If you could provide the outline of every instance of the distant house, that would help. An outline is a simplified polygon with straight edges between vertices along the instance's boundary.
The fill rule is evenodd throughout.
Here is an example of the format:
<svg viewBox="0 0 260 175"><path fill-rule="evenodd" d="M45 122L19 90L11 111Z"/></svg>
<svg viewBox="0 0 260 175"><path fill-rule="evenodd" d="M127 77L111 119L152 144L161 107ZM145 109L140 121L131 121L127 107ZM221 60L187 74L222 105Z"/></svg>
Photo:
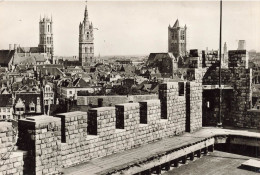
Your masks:
<svg viewBox="0 0 260 175"><path fill-rule="evenodd" d="M78 92L83 91L90 93L92 93L100 91L102 88L102 86L89 86L87 87L64 87L58 88L58 89L57 93L58 92L61 98L71 99L76 100L77 98L77 96Z"/></svg>
<svg viewBox="0 0 260 175"><path fill-rule="evenodd" d="M95 86L89 82L87 81L90 79L81 78L77 78L77 79L73 81L69 79L65 79L59 83L57 93L58 93L60 98L72 99L76 100L77 99L77 95L79 91L84 91L90 93L92 93L100 91L102 88L102 86Z"/></svg>
<svg viewBox="0 0 260 175"><path fill-rule="evenodd" d="M27 116L35 115L39 115L43 114L43 98L42 93L33 92L30 92L26 93L16 93L15 95L14 114L17 119L19 119L23 118Z"/></svg>
<svg viewBox="0 0 260 175"><path fill-rule="evenodd" d="M13 109L12 94L0 94L0 120L3 120L14 119L13 114Z"/></svg>
<svg viewBox="0 0 260 175"><path fill-rule="evenodd" d="M54 104L55 100L54 102L54 97L53 84L48 82L49 83L46 83L43 87L43 97L44 105L49 105Z"/></svg>

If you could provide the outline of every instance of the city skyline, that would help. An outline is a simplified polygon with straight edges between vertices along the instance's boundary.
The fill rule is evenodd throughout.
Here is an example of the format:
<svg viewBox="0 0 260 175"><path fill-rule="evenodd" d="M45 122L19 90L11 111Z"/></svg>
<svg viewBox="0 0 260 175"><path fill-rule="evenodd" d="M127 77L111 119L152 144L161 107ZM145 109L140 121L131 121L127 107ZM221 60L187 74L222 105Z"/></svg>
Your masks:
<svg viewBox="0 0 260 175"><path fill-rule="evenodd" d="M102 55L147 55L151 52L167 52L168 48L168 25L174 25L175 20L179 19L181 26L187 25L188 39L188 49L218 49L219 31L219 2L191 2L169 1L165 2L151 1L139 1L123 2L113 1L109 2L93 1L88 1L89 20L93 22L93 27L99 29L94 31L95 41L95 56ZM48 14L53 17L54 49L54 55L63 56L78 56L78 45L79 23L83 20L85 5L85 1L80 1L72 2L68 1L50 2L17 2L13 1L0 3L0 21L4 24L0 26L0 38L2 38L0 45L0 49L7 49L10 44L19 44L24 47L28 47L37 46L39 42L39 21L40 15ZM223 45L226 41L229 50L236 49L238 40L246 40L247 50L255 49L260 52L260 25L258 21L260 16L260 1L253 1L249 2L241 1L237 2L231 1L223 1ZM5 15L8 13L8 21Z"/></svg>

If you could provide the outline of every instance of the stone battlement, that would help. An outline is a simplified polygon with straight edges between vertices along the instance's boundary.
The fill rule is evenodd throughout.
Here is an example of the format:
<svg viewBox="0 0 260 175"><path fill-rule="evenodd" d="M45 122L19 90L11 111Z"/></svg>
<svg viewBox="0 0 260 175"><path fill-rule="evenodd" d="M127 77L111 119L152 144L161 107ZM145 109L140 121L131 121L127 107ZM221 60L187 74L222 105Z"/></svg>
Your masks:
<svg viewBox="0 0 260 175"><path fill-rule="evenodd" d="M55 116L37 116L19 120L19 137L17 145L19 149L28 152L27 157L29 161L24 161L25 167L24 173L29 172L32 174L49 174L59 172L61 167L68 167L88 161L94 158L102 157L133 148L167 137L181 134L184 132L192 132L197 130L202 127L202 84L194 82L171 82L159 85L159 99L151 100L146 100L136 103L130 103L118 104L113 107L103 107L90 109L88 113L79 111L59 114Z"/></svg>

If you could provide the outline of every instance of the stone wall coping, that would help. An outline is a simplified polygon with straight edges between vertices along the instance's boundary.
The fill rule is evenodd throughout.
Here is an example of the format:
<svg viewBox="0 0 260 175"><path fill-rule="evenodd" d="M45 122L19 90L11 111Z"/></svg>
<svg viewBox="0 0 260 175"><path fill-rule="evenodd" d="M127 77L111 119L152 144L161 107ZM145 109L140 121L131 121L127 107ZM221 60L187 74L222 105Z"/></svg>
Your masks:
<svg viewBox="0 0 260 175"><path fill-rule="evenodd" d="M163 85L170 86L173 85L178 85L178 82L180 81L172 81L170 82L165 82L160 84ZM181 81L179 82L183 82L185 81Z"/></svg>
<svg viewBox="0 0 260 175"><path fill-rule="evenodd" d="M100 136L94 135L87 135L86 140L89 140L96 139Z"/></svg>
<svg viewBox="0 0 260 175"><path fill-rule="evenodd" d="M115 129L115 133L119 133L127 131L124 129Z"/></svg>
<svg viewBox="0 0 260 175"><path fill-rule="evenodd" d="M73 112L69 112L56 114L58 116L65 115L66 116L80 114L85 114L88 112L78 111L71 111Z"/></svg>
<svg viewBox="0 0 260 175"><path fill-rule="evenodd" d="M25 153L21 152L12 152L9 157L10 158L23 157L23 154Z"/></svg>
<svg viewBox="0 0 260 175"><path fill-rule="evenodd" d="M144 123L140 124L139 123L139 127L147 127L149 125L147 124L142 124Z"/></svg>
<svg viewBox="0 0 260 175"><path fill-rule="evenodd" d="M91 111L98 111L96 112L108 111L115 110L115 107L99 107L97 108L92 108L88 110Z"/></svg>
<svg viewBox="0 0 260 175"><path fill-rule="evenodd" d="M57 122L61 121L59 120L61 119L56 117L44 115L42 115L38 116L26 117L26 119L20 119L20 121L24 121L34 123L38 123L36 124L42 123Z"/></svg>
<svg viewBox="0 0 260 175"><path fill-rule="evenodd" d="M138 102L141 103L146 103L151 104L156 103L160 103L160 100L158 99L153 99L149 100L145 100Z"/></svg>
<svg viewBox="0 0 260 175"><path fill-rule="evenodd" d="M117 104L114 106L122 106L126 107L139 106L139 103L123 103L121 104Z"/></svg>

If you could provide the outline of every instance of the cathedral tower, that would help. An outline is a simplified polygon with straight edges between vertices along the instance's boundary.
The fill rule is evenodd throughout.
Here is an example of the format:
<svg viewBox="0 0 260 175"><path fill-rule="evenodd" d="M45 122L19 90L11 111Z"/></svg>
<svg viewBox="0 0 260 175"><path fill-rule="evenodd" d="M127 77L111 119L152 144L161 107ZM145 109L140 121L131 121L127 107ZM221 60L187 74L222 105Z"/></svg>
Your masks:
<svg viewBox="0 0 260 175"><path fill-rule="evenodd" d="M172 28L169 24L168 31L168 52L172 52L175 57L182 56L186 56L187 54L187 37L186 33L187 29L186 25L183 27L181 27L180 28L178 18Z"/></svg>
<svg viewBox="0 0 260 175"><path fill-rule="evenodd" d="M82 66L89 65L91 65L93 62L94 64L94 43L93 26L91 21L91 24L88 17L87 4L85 7L84 19L83 22L80 22L79 27L79 60Z"/></svg>
<svg viewBox="0 0 260 175"><path fill-rule="evenodd" d="M47 53L47 55L53 57L53 51L54 53L53 44L53 30L52 25L53 23L52 18L53 17L49 18L45 16L43 17L45 18L41 18L40 16L39 29L39 43L38 48L40 53Z"/></svg>

